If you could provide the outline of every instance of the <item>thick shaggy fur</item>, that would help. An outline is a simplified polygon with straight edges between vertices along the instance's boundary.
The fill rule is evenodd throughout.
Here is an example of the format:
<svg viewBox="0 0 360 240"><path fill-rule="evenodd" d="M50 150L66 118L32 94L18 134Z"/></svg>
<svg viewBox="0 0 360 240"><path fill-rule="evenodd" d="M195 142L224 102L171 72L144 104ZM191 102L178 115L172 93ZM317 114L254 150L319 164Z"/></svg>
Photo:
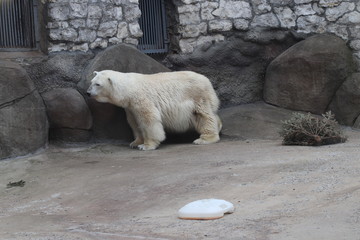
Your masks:
<svg viewBox="0 0 360 240"><path fill-rule="evenodd" d="M184 132L190 129L194 129L200 134L200 138L194 141L195 144L207 144L219 141L219 133L221 129L221 121L217 114L219 106L219 100L208 78L204 76L191 71L169 72L148 75L135 73L123 73L109 70L105 70L100 72L95 72L96 76L92 79L91 84L88 90L88 94L100 102L107 102L124 108L126 112L128 121L134 133L135 139L130 145L132 147L137 147L142 150L149 150L156 149L161 142L165 140L165 131L180 132Z"/></svg>

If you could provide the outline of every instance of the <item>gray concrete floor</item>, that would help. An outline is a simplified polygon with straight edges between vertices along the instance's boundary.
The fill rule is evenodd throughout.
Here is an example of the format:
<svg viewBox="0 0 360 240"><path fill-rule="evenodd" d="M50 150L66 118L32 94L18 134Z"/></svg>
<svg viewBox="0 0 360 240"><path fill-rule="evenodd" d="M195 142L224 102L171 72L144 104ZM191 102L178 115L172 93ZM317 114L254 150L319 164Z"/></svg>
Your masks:
<svg viewBox="0 0 360 240"><path fill-rule="evenodd" d="M129 149L126 145L114 144L103 144L66 148L51 146L40 154L18 159L0 161L0 239L123 239L127 240L146 239L248 239L305 240L316 239L337 240L360 239L360 133L347 130L349 139L346 143L319 147L281 146L280 141L260 140L234 141L224 140L217 144L202 146L187 144L173 144L163 145L158 150L146 152ZM177 218L177 211L184 205L192 201L205 198L217 198L227 200L236 206L235 212L217 220L204 221L182 220ZM21 180L27 181L24 187L6 188L7 183Z"/></svg>

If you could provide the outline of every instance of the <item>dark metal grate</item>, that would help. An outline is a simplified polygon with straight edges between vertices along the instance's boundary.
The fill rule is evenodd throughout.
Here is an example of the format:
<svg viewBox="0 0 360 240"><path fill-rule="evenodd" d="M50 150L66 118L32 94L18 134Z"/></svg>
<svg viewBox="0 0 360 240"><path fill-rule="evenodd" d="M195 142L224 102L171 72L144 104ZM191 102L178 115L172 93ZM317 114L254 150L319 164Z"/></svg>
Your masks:
<svg viewBox="0 0 360 240"><path fill-rule="evenodd" d="M33 0L0 0L0 48L35 48L36 46L35 32L34 19L34 9Z"/></svg>
<svg viewBox="0 0 360 240"><path fill-rule="evenodd" d="M140 27L143 32L142 38L140 38L138 48L141 51L145 53L166 53L168 50L168 42L166 27L166 14L165 9L164 0L139 0L139 7L142 13L139 22Z"/></svg>

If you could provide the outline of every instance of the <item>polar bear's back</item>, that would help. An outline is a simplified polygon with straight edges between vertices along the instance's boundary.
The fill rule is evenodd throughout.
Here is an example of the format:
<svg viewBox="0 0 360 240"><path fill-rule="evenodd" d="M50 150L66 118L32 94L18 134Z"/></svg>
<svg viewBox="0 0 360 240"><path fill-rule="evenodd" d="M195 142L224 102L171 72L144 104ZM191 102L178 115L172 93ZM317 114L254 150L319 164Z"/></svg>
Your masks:
<svg viewBox="0 0 360 240"><path fill-rule="evenodd" d="M186 101L190 99L199 101L202 100L208 101L211 105L213 111L215 112L218 110L220 102L215 92L209 79L202 75L194 72L188 71L180 71L176 72L168 72L153 74L146 75L142 74L132 74L142 87L145 92L150 95L155 95L154 98L162 100L168 99L172 102L181 102Z"/></svg>

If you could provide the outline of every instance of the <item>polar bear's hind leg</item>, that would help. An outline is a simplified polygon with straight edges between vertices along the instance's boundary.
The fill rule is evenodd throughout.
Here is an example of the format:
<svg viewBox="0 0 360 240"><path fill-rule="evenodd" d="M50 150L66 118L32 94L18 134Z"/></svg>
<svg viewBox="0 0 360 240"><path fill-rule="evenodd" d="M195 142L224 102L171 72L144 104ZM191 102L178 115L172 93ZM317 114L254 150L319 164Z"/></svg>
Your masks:
<svg viewBox="0 0 360 240"><path fill-rule="evenodd" d="M194 124L196 131L200 134L200 138L197 139L192 143L197 144L208 144L218 142L220 139L219 134L221 126L221 122L219 117L214 113L213 112L209 106L206 106L206 109L198 108L196 112L195 113L196 117L195 118L195 124Z"/></svg>

